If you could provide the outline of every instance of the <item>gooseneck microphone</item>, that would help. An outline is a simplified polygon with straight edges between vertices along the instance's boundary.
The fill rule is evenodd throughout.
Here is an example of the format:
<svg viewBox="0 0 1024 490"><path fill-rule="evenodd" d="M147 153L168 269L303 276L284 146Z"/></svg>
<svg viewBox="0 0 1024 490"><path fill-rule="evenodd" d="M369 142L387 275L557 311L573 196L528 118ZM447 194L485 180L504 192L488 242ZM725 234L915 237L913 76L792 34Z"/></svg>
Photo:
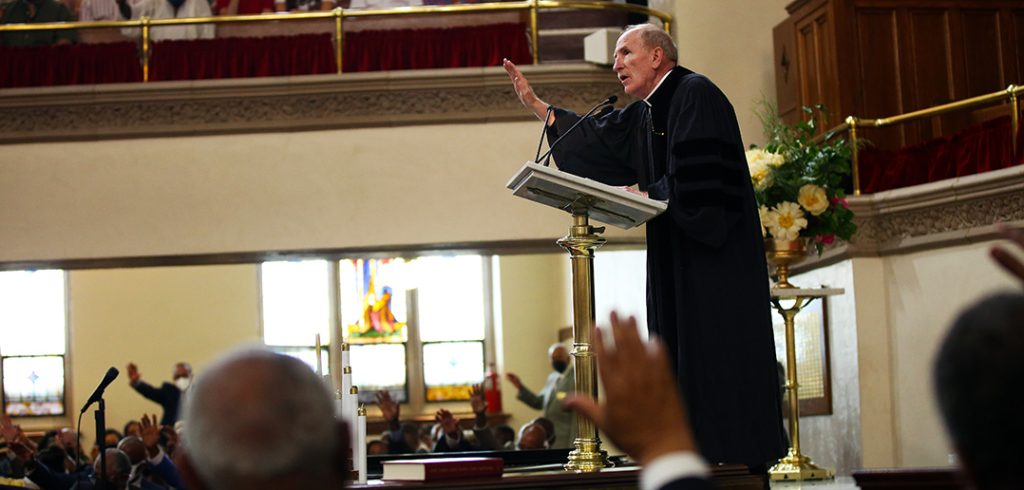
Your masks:
<svg viewBox="0 0 1024 490"><path fill-rule="evenodd" d="M596 117L602 117L611 112L615 108L611 106L619 99L616 95L612 95L607 98L595 106L577 121L567 130L554 141L550 144L549 149L546 153L535 160L535 163L539 163L542 159L544 162L544 166L548 166L551 154L558 143L575 130L583 121L597 113ZM544 123L547 124L546 117Z"/></svg>
<svg viewBox="0 0 1024 490"><path fill-rule="evenodd" d="M89 406L101 399L106 388L110 384L116 379L120 372L114 367L110 367L106 373L103 379L97 387L81 410L81 413L85 413Z"/></svg>

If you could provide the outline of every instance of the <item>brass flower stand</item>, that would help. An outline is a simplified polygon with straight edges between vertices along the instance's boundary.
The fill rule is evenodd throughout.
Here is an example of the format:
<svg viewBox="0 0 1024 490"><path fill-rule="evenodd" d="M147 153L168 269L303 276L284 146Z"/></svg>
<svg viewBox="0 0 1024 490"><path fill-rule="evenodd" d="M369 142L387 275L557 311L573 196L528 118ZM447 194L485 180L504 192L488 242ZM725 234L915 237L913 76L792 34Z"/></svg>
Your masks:
<svg viewBox="0 0 1024 490"><path fill-rule="evenodd" d="M831 288L801 289L787 284L787 287L776 286L771 289L772 305L785 319L787 390L789 406L788 416L791 445L787 455L769 470L770 479L777 481L798 480L820 480L834 478L833 470L820 467L813 463L810 457L802 454L800 445L798 381L795 336L795 318L801 309L817 298L843 294L843 289ZM782 302L792 302L792 306L785 307Z"/></svg>

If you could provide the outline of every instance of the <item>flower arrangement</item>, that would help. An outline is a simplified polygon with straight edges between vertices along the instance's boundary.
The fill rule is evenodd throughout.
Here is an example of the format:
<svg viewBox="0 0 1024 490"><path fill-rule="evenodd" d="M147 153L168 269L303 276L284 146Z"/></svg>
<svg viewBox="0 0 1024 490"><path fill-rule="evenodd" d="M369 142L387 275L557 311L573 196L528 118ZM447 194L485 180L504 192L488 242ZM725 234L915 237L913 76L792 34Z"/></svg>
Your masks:
<svg viewBox="0 0 1024 490"><path fill-rule="evenodd" d="M824 107L804 108L805 119L794 125L786 125L776 114L775 106L763 101L758 111L768 142L762 149L754 145L745 153L759 209L763 236L790 241L803 237L812 239L818 253L837 239L848 241L856 231L852 213L847 206L844 188L848 181L851 167L851 150L845 140L829 133L816 140L817 120L827 114Z"/></svg>

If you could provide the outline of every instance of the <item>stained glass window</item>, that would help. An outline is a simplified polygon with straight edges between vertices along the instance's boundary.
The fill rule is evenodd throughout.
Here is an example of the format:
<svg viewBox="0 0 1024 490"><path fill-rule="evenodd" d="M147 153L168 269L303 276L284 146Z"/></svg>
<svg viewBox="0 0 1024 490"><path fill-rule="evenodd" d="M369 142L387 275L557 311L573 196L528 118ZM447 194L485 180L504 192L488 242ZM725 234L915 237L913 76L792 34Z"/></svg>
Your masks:
<svg viewBox="0 0 1024 490"><path fill-rule="evenodd" d="M64 414L65 370L64 356L66 349L65 281L63 271L57 270L0 272L0 348L3 389L4 411L13 416L47 416Z"/></svg>
<svg viewBox="0 0 1024 490"><path fill-rule="evenodd" d="M471 385L481 383L484 377L484 355L482 342L444 342L423 344L423 355L424 380L427 401L467 400Z"/></svg>
<svg viewBox="0 0 1024 490"><path fill-rule="evenodd" d="M64 413L64 356L32 356L28 357L3 357L3 375L5 406L6 413L12 416L41 416L60 415Z"/></svg>
<svg viewBox="0 0 1024 490"><path fill-rule="evenodd" d="M346 341L352 344L391 342L400 343L407 341L406 318L406 290L416 287L409 266L403 259L359 259L339 262L339 269L342 323L345 327Z"/></svg>

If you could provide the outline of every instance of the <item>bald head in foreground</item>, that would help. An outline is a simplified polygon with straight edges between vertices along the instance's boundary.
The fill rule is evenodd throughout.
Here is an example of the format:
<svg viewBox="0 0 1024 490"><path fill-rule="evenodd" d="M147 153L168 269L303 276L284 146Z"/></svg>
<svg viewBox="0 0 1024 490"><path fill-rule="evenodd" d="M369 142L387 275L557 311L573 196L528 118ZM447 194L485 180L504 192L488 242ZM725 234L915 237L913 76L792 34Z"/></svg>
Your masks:
<svg viewBox="0 0 1024 490"><path fill-rule="evenodd" d="M258 348L244 348L228 354L209 368L196 380L184 405L186 455L181 464L188 488L217 490L262 489L339 488L343 486L346 468L347 436L344 424L335 420L331 397L323 384L307 365L296 359Z"/></svg>

